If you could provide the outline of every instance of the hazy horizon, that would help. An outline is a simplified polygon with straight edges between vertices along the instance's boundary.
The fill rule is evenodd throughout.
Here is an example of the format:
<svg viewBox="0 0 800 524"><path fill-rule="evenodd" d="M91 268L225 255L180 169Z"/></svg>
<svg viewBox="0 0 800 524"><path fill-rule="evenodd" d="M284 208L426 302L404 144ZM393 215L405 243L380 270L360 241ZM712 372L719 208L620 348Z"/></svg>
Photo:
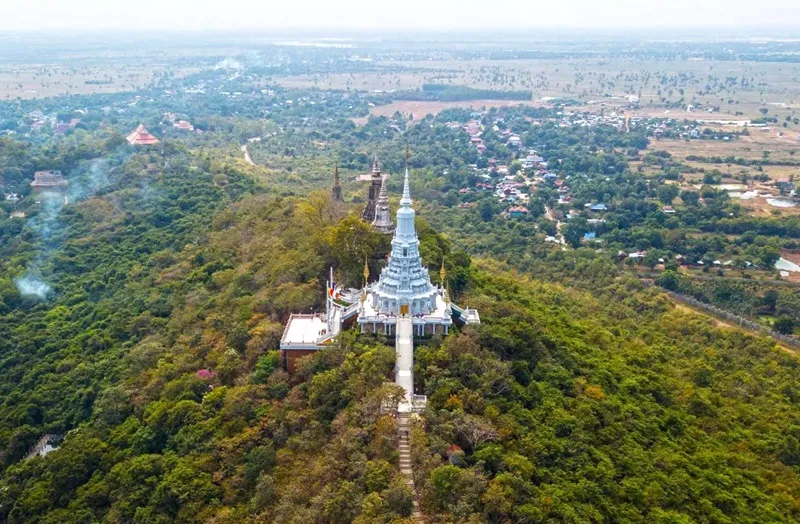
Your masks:
<svg viewBox="0 0 800 524"><path fill-rule="evenodd" d="M66 3L49 0L12 0L3 9L0 31L68 30L89 31L231 31L270 32L293 31L343 33L357 31L425 32L438 30L449 32L504 29L509 31L589 29L600 32L611 30L635 32L649 29L687 31L698 30L729 31L779 31L800 27L800 11L793 0L766 0L756 5L742 0L694 2L687 0L654 0L648 3L630 0L603 3L586 0L572 0L540 5L518 0L499 0L489 3L472 0L411 0L395 5L379 5L369 0L342 0L335 2L308 0L303 3L285 3L266 5L249 0L230 0L222 4L205 0L141 0L133 7L128 3L93 0L76 0Z"/></svg>

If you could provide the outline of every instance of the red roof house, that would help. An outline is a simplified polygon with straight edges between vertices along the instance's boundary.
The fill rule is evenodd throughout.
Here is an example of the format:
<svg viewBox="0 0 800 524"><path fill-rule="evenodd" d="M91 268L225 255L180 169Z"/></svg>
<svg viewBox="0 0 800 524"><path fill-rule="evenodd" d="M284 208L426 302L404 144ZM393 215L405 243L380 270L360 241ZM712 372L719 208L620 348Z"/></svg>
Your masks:
<svg viewBox="0 0 800 524"><path fill-rule="evenodd" d="M149 133L141 123L134 132L127 136L128 143L135 146L140 145L152 145L158 143L159 141L156 137Z"/></svg>

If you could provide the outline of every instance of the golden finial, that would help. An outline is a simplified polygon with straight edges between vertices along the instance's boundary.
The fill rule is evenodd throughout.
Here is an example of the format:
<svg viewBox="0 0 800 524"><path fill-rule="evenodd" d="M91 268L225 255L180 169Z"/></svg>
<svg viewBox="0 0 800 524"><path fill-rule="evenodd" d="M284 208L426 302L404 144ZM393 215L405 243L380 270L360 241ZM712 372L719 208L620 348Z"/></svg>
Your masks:
<svg viewBox="0 0 800 524"><path fill-rule="evenodd" d="M444 257L442 259L442 263L440 271L440 277L442 286L444 289L444 299L445 303L449 303L449 296L447 280L447 274Z"/></svg>
<svg viewBox="0 0 800 524"><path fill-rule="evenodd" d="M363 274L364 279L363 282L363 286L361 291L360 300L362 304L366 301L367 296L366 295L366 291L368 279L369 275L368 260L367 256L365 254L365 260Z"/></svg>

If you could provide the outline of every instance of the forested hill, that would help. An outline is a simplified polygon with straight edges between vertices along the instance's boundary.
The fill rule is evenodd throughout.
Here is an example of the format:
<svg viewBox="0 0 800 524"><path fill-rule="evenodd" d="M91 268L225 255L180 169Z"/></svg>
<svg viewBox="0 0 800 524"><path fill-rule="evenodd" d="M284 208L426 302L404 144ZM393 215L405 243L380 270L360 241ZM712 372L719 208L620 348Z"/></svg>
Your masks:
<svg viewBox="0 0 800 524"><path fill-rule="evenodd" d="M327 192L289 198L276 198L243 172L239 163L211 159L176 145L156 152L124 151L104 167L102 184L49 218L45 243L34 213L22 227L8 218L2 222L2 304L0 328L0 436L3 444L0 516L10 522L401 522L410 515L412 495L398 471L394 420L379 409L398 395L390 383L395 353L380 340L347 333L332 347L307 360L295 377L281 371L276 350L286 313L320 307L326 268L333 264L341 281L357 284L365 254L375 275L388 248L386 239L328 201ZM657 292L612 273L596 272L591 293L540 281L489 260L473 262L420 219L423 259L448 261L451 290L463 293L459 301L481 310L482 325L418 347L416 376L430 403L423 422L411 432L415 471L425 513L438 522L774 522L800 519L800 384L797 359L764 340L714 328L710 321L676 309ZM12 279L32 268L53 288L44 300L20 295ZM59 449L44 458L22 459L27 450L45 432L66 435ZM594 259L556 255L549 261L577 274L593 272ZM92 159L79 172L92 173Z"/></svg>

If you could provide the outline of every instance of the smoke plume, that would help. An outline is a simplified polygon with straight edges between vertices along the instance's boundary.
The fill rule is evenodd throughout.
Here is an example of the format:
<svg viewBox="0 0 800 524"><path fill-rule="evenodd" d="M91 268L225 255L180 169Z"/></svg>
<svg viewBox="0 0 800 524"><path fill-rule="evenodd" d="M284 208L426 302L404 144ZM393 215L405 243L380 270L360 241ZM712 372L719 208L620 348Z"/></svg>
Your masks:
<svg viewBox="0 0 800 524"><path fill-rule="evenodd" d="M69 186L66 192L43 192L37 196L41 206L39 214L28 220L27 227L36 233L40 240L40 251L38 256L28 264L24 273L13 281L21 295L45 299L52 295L53 291L52 285L45 280L45 266L51 252L60 246L59 233L65 228L59 216L65 206L95 195L111 185L108 175L110 159L97 159L83 164L74 170L69 177ZM117 155L114 163L122 163L125 157Z"/></svg>

